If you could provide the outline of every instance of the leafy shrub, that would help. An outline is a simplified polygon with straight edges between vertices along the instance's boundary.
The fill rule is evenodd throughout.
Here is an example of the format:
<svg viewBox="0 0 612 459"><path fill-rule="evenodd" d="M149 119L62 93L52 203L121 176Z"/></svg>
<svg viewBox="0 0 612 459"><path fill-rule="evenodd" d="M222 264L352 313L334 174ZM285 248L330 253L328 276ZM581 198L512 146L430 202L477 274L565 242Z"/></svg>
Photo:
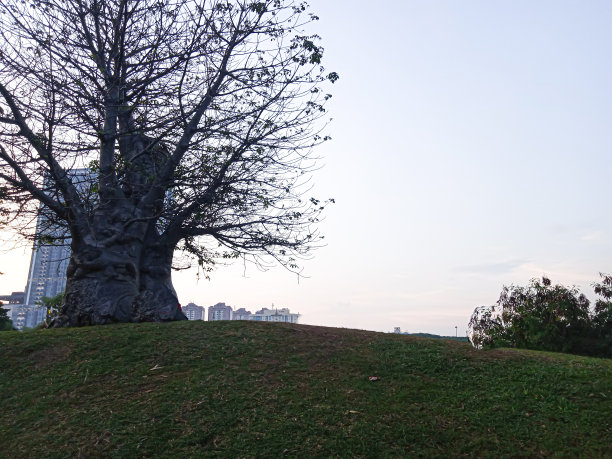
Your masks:
<svg viewBox="0 0 612 459"><path fill-rule="evenodd" d="M6 331L11 330L13 329L13 325L11 319L8 317L7 310L1 307L2 306L2 302L0 302L0 331Z"/></svg>
<svg viewBox="0 0 612 459"><path fill-rule="evenodd" d="M65 296L65 292L61 292L53 297L42 296L40 303L46 308L46 318L43 324L44 324L45 328L54 318L58 316L61 307Z"/></svg>

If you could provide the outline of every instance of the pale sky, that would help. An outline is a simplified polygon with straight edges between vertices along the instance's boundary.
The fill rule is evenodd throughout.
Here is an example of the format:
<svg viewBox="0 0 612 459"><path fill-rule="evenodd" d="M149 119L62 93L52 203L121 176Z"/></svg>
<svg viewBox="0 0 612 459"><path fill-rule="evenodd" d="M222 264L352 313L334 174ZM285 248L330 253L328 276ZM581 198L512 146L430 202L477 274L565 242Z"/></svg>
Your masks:
<svg viewBox="0 0 612 459"><path fill-rule="evenodd" d="M612 216L607 207L612 195L612 68L611 1L473 1L403 1L311 0L312 11L321 17L311 30L323 37L326 67L340 74L329 108L331 141L316 151L324 167L314 175L317 196L336 198L320 228L327 242L304 267L309 278L300 278L279 268L264 272L239 264L212 272L211 280L197 279L193 270L174 274L174 283L182 303L194 302L206 306L222 301L236 308L287 307L302 314L300 323L388 331L398 326L404 331L454 335L456 325L463 335L474 307L496 302L503 284L527 284L530 278L546 274L556 283L578 286L587 294L600 271L612 273ZM0 289L1 294L25 288L30 252L20 249L2 254Z"/></svg>

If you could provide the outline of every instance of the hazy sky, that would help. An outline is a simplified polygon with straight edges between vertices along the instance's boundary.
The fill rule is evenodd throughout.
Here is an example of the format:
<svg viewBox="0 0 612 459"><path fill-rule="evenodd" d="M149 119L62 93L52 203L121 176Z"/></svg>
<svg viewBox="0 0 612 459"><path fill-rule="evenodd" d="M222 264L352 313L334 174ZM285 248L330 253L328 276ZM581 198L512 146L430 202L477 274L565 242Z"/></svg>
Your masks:
<svg viewBox="0 0 612 459"><path fill-rule="evenodd" d="M317 150L325 167L315 175L316 195L336 199L320 229L328 242L305 266L306 280L277 268L264 273L240 264L213 272L210 280L196 279L194 271L179 272L173 277L181 301L208 306L220 301L252 310L273 305L302 313L301 323L390 331L397 325L406 331L446 334L464 333L474 307L495 302L504 283L526 284L530 278L548 274L554 282L580 286L586 293L600 271L612 273L612 219L609 204L612 193L612 68L611 1L464 1L404 1L311 0L312 11L321 17L312 30L324 38L326 67L340 74L330 106L332 141ZM27 249L2 254L0 293L24 289L30 259Z"/></svg>

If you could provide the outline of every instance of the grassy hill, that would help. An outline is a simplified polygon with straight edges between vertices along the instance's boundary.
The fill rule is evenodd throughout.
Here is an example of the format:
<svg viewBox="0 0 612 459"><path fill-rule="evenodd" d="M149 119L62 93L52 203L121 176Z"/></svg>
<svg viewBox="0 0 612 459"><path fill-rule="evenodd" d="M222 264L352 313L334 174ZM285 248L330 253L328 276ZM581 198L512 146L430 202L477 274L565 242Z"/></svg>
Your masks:
<svg viewBox="0 0 612 459"><path fill-rule="evenodd" d="M316 457L515 456L612 456L612 360L537 352L508 350L478 351L464 343L345 329L235 321L231 322L188 322L165 324L130 324L89 328L0 333L0 457Z"/></svg>

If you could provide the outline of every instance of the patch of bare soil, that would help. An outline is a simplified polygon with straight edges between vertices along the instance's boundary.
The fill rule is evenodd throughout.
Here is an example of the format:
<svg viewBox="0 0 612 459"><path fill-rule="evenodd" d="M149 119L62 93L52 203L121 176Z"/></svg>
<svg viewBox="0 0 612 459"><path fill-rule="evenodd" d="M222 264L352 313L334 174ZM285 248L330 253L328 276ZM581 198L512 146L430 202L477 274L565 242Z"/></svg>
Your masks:
<svg viewBox="0 0 612 459"><path fill-rule="evenodd" d="M33 364L34 369L40 369L45 368L56 362L60 362L66 360L72 351L72 347L62 344L38 350L31 353L28 358Z"/></svg>

